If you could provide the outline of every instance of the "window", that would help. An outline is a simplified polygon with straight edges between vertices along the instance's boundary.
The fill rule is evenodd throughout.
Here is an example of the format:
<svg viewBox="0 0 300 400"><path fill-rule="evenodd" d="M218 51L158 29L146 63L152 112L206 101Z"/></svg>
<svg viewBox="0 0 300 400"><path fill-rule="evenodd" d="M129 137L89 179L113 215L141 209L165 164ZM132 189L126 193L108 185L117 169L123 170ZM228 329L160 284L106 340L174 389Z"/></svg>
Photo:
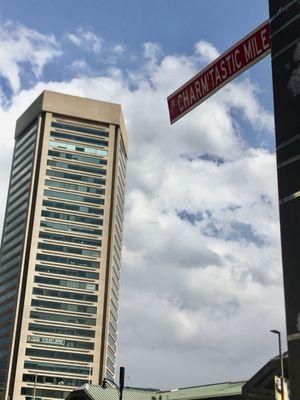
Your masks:
<svg viewBox="0 0 300 400"><path fill-rule="evenodd" d="M59 223L48 221L41 221L41 227L45 227L50 228L57 230L66 231L70 233L70 232L77 233L81 233L93 235L102 235L102 230L90 228L83 227L81 226L77 226Z"/></svg>
<svg viewBox="0 0 300 400"><path fill-rule="evenodd" d="M51 190L45 189L44 191L44 195L54 197L60 198L77 201L82 202L86 202L103 205L105 200L97 197L90 197L64 192L59 192Z"/></svg>
<svg viewBox="0 0 300 400"><path fill-rule="evenodd" d="M88 367L70 365L56 364L49 363L43 362L37 361L39 362L33 361L25 361L24 366L24 368L29 369L43 370L48 371L66 373L78 374L89 375L90 372Z"/></svg>
<svg viewBox="0 0 300 400"><path fill-rule="evenodd" d="M66 323L79 324L96 326L96 319L92 318L87 318L69 315L48 313L36 311L30 311L30 318L48 321L56 321ZM91 337L95 337L95 332L91 330L86 330L82 329L74 328L59 327L60 331L63 328L66 335L83 336ZM32 324L31 326L33 326L32 330L36 329L37 326L42 326L44 327L39 329L54 329L54 327L49 326Z"/></svg>
<svg viewBox="0 0 300 400"><path fill-rule="evenodd" d="M63 149L73 151L77 151L84 152L90 154L103 156L107 156L108 153L107 150L97 149L89 147L82 145L77 145L70 143L51 140L49 142L49 146L54 147L59 149ZM107 161L102 159L82 156L82 160L83 162L86 157L86 162L88 162L107 165Z"/></svg>
<svg viewBox="0 0 300 400"><path fill-rule="evenodd" d="M60 252L77 254L86 256L91 257L99 257L101 256L101 252L92 250L84 249L77 247L72 247L59 245L47 243L38 243L38 248L41 249L47 249L52 251L56 251Z"/></svg>
<svg viewBox="0 0 300 400"><path fill-rule="evenodd" d="M93 127L93 128L85 126L76 125L65 123L54 121L53 121L51 125L52 127L57 128L70 130L72 131L84 133L97 135L107 137L109 136L109 132L100 128L99 126L99 129Z"/></svg>
<svg viewBox="0 0 300 400"><path fill-rule="evenodd" d="M55 167L84 172L94 174L106 175L106 171L105 169L97 168L91 166L76 164L72 164L65 162L56 161L52 160L47 160L47 165Z"/></svg>
<svg viewBox="0 0 300 400"><path fill-rule="evenodd" d="M89 354L85 354L73 353L54 351L41 349L31 348L27 348L25 354L26 355L28 356L41 357L59 359L71 360L71 361L92 362L93 360L93 356Z"/></svg>
<svg viewBox="0 0 300 400"><path fill-rule="evenodd" d="M72 236L59 234L48 232L40 232L39 237L44 239L48 239L66 242L74 243L79 244L83 244L91 246L101 246L102 243L101 240L96 240L87 238L79 237Z"/></svg>
<svg viewBox="0 0 300 400"><path fill-rule="evenodd" d="M59 208L61 209L74 211L91 214L103 215L104 211L103 209L91 207L63 202L48 200L44 200L43 202L43 206L48 207Z"/></svg>
<svg viewBox="0 0 300 400"><path fill-rule="evenodd" d="M72 300L84 301L93 302L97 302L98 298L98 296L94 295L90 295L85 293L83 294L75 292L66 292L58 290L44 289L35 287L34 289L33 287L33 294L44 296L55 297L67 299Z"/></svg>
<svg viewBox="0 0 300 400"><path fill-rule="evenodd" d="M95 337L95 331L92 331L87 329L71 328L63 326L58 326L34 324L29 324L28 330L32 331L54 333L59 335L74 336L78 336Z"/></svg>
<svg viewBox="0 0 300 400"><path fill-rule="evenodd" d="M51 137L57 138L60 139L66 139L75 141L80 142L92 144L100 146L108 146L108 141L104 140L100 140L92 137L83 136L79 136L74 134L51 131Z"/></svg>
<svg viewBox="0 0 300 400"><path fill-rule="evenodd" d="M46 175L51 176L62 178L64 179L73 180L85 182L100 185L105 185L106 181L102 178L90 177L82 175L78 175L70 173L48 169L46 172Z"/></svg>
<svg viewBox="0 0 300 400"><path fill-rule="evenodd" d="M98 285L96 284L91 283L87 282L73 281L62 279L57 279L48 277L40 276L35 276L34 282L39 283L50 285L59 286L63 286L71 288L80 289L91 290L93 291L98 290Z"/></svg>
<svg viewBox="0 0 300 400"><path fill-rule="evenodd" d="M91 279L99 279L99 274L97 273L86 271L77 270L73 270L69 268L61 268L54 266L40 265L36 265L35 270L39 272L44 272L54 274L64 275Z"/></svg>
<svg viewBox="0 0 300 400"><path fill-rule="evenodd" d="M61 385L74 386L78 387L83 385L88 382L87 380L79 379L75 379L67 377L47 376L38 374L37 376L34 374L23 374L23 382L29 382L33 383L37 380L37 383L55 385Z"/></svg>
<svg viewBox="0 0 300 400"><path fill-rule="evenodd" d="M42 210L41 214L43 217L54 218L58 219L84 223L98 225L103 225L103 220L95 218L88 217L84 217L79 215L71 215L52 211Z"/></svg>
<svg viewBox="0 0 300 400"><path fill-rule="evenodd" d="M53 181L49 179L45 181L45 185L52 187L60 188L77 191L89 193L104 195L105 193L105 189L88 186L86 186L70 183L58 181Z"/></svg>
<svg viewBox="0 0 300 400"><path fill-rule="evenodd" d="M45 389L36 389L35 394L36 400L38 400L37 397L47 397L62 399L64 399L72 392L68 391L51 390ZM22 387L21 390L21 395L33 395L34 393L34 389L32 388Z"/></svg>
<svg viewBox="0 0 300 400"><path fill-rule="evenodd" d="M87 313L91 314L95 314L97 313L97 309L96 307L80 305L64 303L59 302L59 303L48 301L41 300L37 300L33 299L31 303L32 306L36 307L40 307L54 309L58 309L73 312Z"/></svg>

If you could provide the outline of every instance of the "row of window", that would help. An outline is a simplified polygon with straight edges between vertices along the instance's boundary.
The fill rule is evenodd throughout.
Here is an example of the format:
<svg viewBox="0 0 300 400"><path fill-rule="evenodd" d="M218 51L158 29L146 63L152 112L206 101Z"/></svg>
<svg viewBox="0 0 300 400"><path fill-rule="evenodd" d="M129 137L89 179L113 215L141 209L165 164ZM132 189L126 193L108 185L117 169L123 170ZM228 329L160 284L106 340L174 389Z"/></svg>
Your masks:
<svg viewBox="0 0 300 400"><path fill-rule="evenodd" d="M50 187L61 188L69 190L84 192L88 193L104 195L105 193L105 189L99 188L93 187L95 186L87 186L70 183L59 181L55 181L47 179L46 178L45 185L46 185Z"/></svg>
<svg viewBox="0 0 300 400"><path fill-rule="evenodd" d="M72 312L75 312L91 314L97 314L97 308L92 306L88 306L82 305L63 303L59 302L60 303L44 300L40 300L32 299L31 305L34 307L38 307L45 308L61 310Z"/></svg>
<svg viewBox="0 0 300 400"><path fill-rule="evenodd" d="M55 385L59 385L74 386L78 387L83 385L89 381L82 379L75 379L68 377L51 376L38 374L37 376L34 374L23 374L23 382L32 382L30 383L37 382L38 384Z"/></svg>
<svg viewBox="0 0 300 400"><path fill-rule="evenodd" d="M100 185L104 185L106 184L106 180L102 178L91 177L82 175L77 175L72 173L59 171L57 170L53 170L47 169L46 171L46 175L65 179L72 180L89 183Z"/></svg>
<svg viewBox="0 0 300 400"><path fill-rule="evenodd" d="M59 241L81 244L92 246L97 246L97 247L101 246L102 242L101 240L97 240L93 239L80 237L65 235L56 233L46 232L40 232L39 237L45 239L49 239Z"/></svg>
<svg viewBox="0 0 300 400"><path fill-rule="evenodd" d="M26 387L22 387L21 390L21 395L25 395L27 400L29 400L28 394L29 395L34 395L34 397L30 398L30 400L34 400L34 398L38 400L39 397L41 400L45 397L50 398L64 399L72 392L68 391L64 391L49 389L40 389L38 388L34 390L33 388Z"/></svg>
<svg viewBox="0 0 300 400"><path fill-rule="evenodd" d="M83 133L90 134L107 137L109 136L109 132L103 127L102 130L99 126L99 129L94 127L93 128L85 126L78 125L74 125L69 123L63 122L53 121L51 124L52 127L62 129L71 130L71 131Z"/></svg>
<svg viewBox="0 0 300 400"><path fill-rule="evenodd" d="M37 254L37 260L47 261L49 262L60 263L77 266L81 266L91 268L100 268L100 264L99 262L82 259L73 258L69 257L56 256L47 254Z"/></svg>
<svg viewBox="0 0 300 400"><path fill-rule="evenodd" d="M60 161L53 160L49 160L48 159L47 164L49 166L66 169L70 170L79 171L91 174L102 175L106 175L106 170L102 168L98 168L86 165L74 164L69 163Z"/></svg>
<svg viewBox="0 0 300 400"><path fill-rule="evenodd" d="M24 368L29 369L33 369L39 371L46 371L63 373L67 373L85 375L89 375L90 371L90 368L88 367L72 365L67 365L51 363L36 361L25 361L24 366Z"/></svg>
<svg viewBox="0 0 300 400"><path fill-rule="evenodd" d="M33 287L33 294L36 295L52 297L57 298L61 298L71 300L73 300L91 302L97 302L98 300L98 296L84 293L71 292L67 292L59 290L45 289L37 287Z"/></svg>
<svg viewBox="0 0 300 400"><path fill-rule="evenodd" d="M44 337L45 336L29 336L27 341L30 343L35 344L51 346L58 346L70 348L90 350L94 350L94 343L92 342L80 341L65 339ZM36 329L31 325L38 325L36 324L29 324L29 329L33 331L43 332L43 330L41 329ZM54 326L54 331L58 331L59 333L64 331L63 327L60 331L59 327ZM42 328L46 326L41 325L38 327ZM33 342L32 340L33 337Z"/></svg>
<svg viewBox="0 0 300 400"><path fill-rule="evenodd" d="M103 165L107 165L107 164L106 160L102 159L98 159L98 162L94 162L96 161L92 159L93 158L88 156L71 153L66 153L61 151L53 150L48 150L48 155L52 157L55 157L67 160L83 162L84 163L94 164Z"/></svg>
<svg viewBox="0 0 300 400"><path fill-rule="evenodd" d="M40 357L58 359L75 361L88 362L92 362L93 360L93 355L87 354L74 353L56 351L32 348L27 348L25 352L25 356Z"/></svg>
<svg viewBox="0 0 300 400"><path fill-rule="evenodd" d="M103 205L105 200L97 197L93 197L83 196L66 192L60 192L52 190L45 189L44 191L44 195L47 196L53 197L66 199L68 200L72 200L80 202L84 202L88 203L99 204Z"/></svg>
<svg viewBox="0 0 300 400"><path fill-rule="evenodd" d="M75 315L56 314L44 312L36 311L30 311L30 318L35 319L47 321L53 321L74 324L88 325L95 326L96 324L96 319L92 318L83 317ZM64 327L59 329L65 329L64 334L69 335L80 336L95 337L95 332L90 330L86 330L75 328L68 328ZM54 328L50 325L46 325L48 326L43 325L44 329L50 329ZM42 331L46 333L46 330ZM60 332L55 332L58 333Z"/></svg>
<svg viewBox="0 0 300 400"><path fill-rule="evenodd" d="M87 228L83 226L79 226L61 223L49 221L41 221L40 226L41 224L41 227L49 228L57 230L64 231L71 233L76 233L94 235L102 235L102 230L94 228Z"/></svg>
<svg viewBox="0 0 300 400"><path fill-rule="evenodd" d="M100 215L103 215L104 211L103 209L99 208L90 207L81 205L63 202L50 200L43 200L43 206L61 209L69 211L74 211L84 213Z"/></svg>
<svg viewBox="0 0 300 400"><path fill-rule="evenodd" d="M95 279L99 279L99 274L94 272L78 270L74 270L69 268L61 268L56 266L40 265L36 265L35 270L38 272L44 272L53 274L71 276L80 278Z"/></svg>
<svg viewBox="0 0 300 400"><path fill-rule="evenodd" d="M45 217L59 219L67 221L77 222L95 225L103 225L103 221L104 220L95 218L89 217L85 217L78 215L72 215L63 213L53 212L55 211L42 210L41 216Z"/></svg>
<svg viewBox="0 0 300 400"><path fill-rule="evenodd" d="M51 137L58 139L66 139L71 140L76 142L92 144L94 145L107 147L108 145L108 141L94 138L95 137L80 136L75 134L52 131L51 134L50 132Z"/></svg>
<svg viewBox="0 0 300 400"><path fill-rule="evenodd" d="M64 286L70 288L78 289L91 290L93 291L98 290L98 284L90 283L89 282L73 281L62 279L57 279L48 277L40 276L35 276L34 281L34 282L44 284L58 286ZM0 332L1 334L1 329Z"/></svg>
<svg viewBox="0 0 300 400"><path fill-rule="evenodd" d="M51 251L55 251L67 253L77 254L90 257L100 257L102 252L82 248L76 247L72 247L54 244L47 243L43 242L39 242L41 243L38 243L38 248L41 249L46 249Z"/></svg>
<svg viewBox="0 0 300 400"><path fill-rule="evenodd" d="M108 153L107 150L98 149L85 146L81 145L77 145L67 142L50 140L49 142L49 146L61 149L73 151L78 151L90 154L101 156L107 156ZM91 157L88 158L92 161L86 161L89 162L93 163L97 163L99 164L100 159L96 159ZM103 163L105 166L108 162ZM101 159L101 161L107 161L102 159Z"/></svg>

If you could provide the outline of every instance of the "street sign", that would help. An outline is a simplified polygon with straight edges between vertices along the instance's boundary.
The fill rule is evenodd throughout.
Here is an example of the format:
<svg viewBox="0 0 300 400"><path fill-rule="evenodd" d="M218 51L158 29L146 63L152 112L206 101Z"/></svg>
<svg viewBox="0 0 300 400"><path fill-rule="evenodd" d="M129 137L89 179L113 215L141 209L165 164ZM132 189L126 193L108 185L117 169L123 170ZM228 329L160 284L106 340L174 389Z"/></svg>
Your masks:
<svg viewBox="0 0 300 400"><path fill-rule="evenodd" d="M270 33L269 20L265 22L220 56L203 70L173 93L167 98L171 125L175 122L189 112L247 69L270 53Z"/></svg>

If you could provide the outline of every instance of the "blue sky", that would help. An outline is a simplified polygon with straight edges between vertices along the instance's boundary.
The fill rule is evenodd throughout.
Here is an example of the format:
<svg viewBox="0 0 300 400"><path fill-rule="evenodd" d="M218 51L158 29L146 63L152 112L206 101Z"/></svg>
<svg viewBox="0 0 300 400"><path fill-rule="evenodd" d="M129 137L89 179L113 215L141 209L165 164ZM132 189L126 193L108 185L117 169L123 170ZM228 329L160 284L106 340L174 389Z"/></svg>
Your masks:
<svg viewBox="0 0 300 400"><path fill-rule="evenodd" d="M122 104L129 135L129 153L124 241L118 362L127 368L127 385L167 388L250 378L263 363L276 354L277 348L269 329L285 330L279 232L270 57L264 59L170 128L165 97L268 17L267 0L179 0L37 1L2 2L0 32L0 115L3 133L0 137L0 222L3 218L12 151L15 120L44 88Z"/></svg>

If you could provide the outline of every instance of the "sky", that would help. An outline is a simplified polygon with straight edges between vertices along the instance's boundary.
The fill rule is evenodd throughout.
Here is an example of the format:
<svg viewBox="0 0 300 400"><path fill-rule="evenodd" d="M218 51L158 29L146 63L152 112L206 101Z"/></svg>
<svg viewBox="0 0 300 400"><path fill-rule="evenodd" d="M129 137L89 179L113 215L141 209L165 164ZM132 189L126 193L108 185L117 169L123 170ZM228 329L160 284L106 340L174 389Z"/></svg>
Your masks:
<svg viewBox="0 0 300 400"><path fill-rule="evenodd" d="M169 124L166 97L224 51L269 17L267 0L122 0L6 1L0 0L0 173L0 226L3 222L12 152L15 121L37 96L45 89L122 104L129 137L129 149L120 308L118 364L126 367L126 385L143 387L170 388L248 379L266 362L277 353L277 341L270 329L285 331L274 138L273 106L270 56L263 60L173 125Z"/></svg>

